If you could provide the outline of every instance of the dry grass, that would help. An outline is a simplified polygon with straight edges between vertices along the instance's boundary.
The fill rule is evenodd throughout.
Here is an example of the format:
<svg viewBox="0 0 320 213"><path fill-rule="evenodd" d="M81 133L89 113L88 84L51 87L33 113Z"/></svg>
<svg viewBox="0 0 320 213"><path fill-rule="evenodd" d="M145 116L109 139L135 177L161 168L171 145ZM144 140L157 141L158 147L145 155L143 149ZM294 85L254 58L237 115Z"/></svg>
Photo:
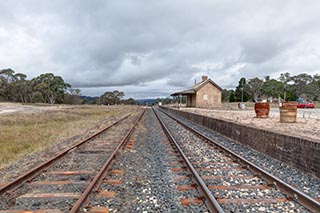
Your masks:
<svg viewBox="0 0 320 213"><path fill-rule="evenodd" d="M90 129L95 128L101 128L101 125L106 125L110 118L115 117L120 118L137 108L126 106L111 107L95 106L76 106L74 107L69 107L62 110L52 111L47 111L36 113L22 113L6 115L1 115L0 120L0 168L9 162L13 161L26 154L47 148L54 143L56 143L85 132ZM101 124L103 120L107 121Z"/></svg>

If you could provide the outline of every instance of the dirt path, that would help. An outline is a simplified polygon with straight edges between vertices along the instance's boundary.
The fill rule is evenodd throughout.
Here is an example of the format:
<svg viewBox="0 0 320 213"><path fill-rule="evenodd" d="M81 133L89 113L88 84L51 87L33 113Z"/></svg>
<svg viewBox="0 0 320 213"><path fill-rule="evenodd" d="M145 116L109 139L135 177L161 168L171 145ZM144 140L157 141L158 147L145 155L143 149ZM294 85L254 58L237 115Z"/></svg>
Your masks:
<svg viewBox="0 0 320 213"><path fill-rule="evenodd" d="M70 106L52 105L26 105L19 103L13 103L1 102L0 105L0 115L2 114L21 113L34 113L46 111L53 111L60 110L64 108L68 108Z"/></svg>

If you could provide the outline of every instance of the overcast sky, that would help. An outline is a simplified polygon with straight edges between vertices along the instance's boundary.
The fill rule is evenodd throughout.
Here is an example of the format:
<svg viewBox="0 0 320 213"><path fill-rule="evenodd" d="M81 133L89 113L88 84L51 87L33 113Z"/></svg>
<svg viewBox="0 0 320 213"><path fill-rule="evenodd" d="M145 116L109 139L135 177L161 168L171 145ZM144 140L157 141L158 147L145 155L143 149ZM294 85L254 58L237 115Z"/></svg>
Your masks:
<svg viewBox="0 0 320 213"><path fill-rule="evenodd" d="M27 74L29 79L43 73L51 72L62 77L75 88L79 88L84 95L100 95L104 92L116 89L124 91L127 97L141 98L164 97L175 91L192 87L195 78L199 82L202 75L207 75L223 88L235 88L241 76L248 78L270 76L276 78L282 73L289 72L293 75L301 73L320 74L320 0L305 1L297 0L236 0L196 0L192 1L186 0L103 0L99 1L91 0L40 0L36 1L30 0L0 0L0 69L9 68Z"/></svg>

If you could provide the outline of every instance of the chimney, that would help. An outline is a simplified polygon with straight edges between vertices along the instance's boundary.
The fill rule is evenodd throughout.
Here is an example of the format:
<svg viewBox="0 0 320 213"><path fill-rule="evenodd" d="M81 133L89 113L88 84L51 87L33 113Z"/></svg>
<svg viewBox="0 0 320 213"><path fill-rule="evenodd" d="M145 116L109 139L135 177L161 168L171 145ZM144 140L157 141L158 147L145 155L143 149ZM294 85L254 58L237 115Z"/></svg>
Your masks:
<svg viewBox="0 0 320 213"><path fill-rule="evenodd" d="M208 76L202 76L202 82L207 80L208 78Z"/></svg>

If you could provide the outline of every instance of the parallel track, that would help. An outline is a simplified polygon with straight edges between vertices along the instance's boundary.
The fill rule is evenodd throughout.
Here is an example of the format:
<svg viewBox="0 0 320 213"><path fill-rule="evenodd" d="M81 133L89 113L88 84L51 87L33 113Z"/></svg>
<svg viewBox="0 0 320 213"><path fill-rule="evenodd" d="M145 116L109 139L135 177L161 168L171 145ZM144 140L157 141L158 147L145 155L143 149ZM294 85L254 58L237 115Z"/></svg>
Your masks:
<svg viewBox="0 0 320 213"><path fill-rule="evenodd" d="M164 111L160 109L159 110L163 113L175 121L189 131L204 141L213 145L224 153L234 161L242 165L242 167L251 171L264 180L270 184L275 186L286 194L289 200L291 199L294 200L309 210L313 212L320 212L320 203L311 197L291 186L280 179L267 172L261 168L240 156L208 137L203 134L195 129L187 125L171 115ZM165 125L164 123L161 125Z"/></svg>
<svg viewBox="0 0 320 213"><path fill-rule="evenodd" d="M160 109L156 111L153 107L152 109L160 124L172 147L177 158L182 159L181 168L185 170L188 178L191 178L194 184L188 190L195 186L201 197L198 201L205 204L210 212L223 212L228 210L224 209L226 205L233 204L237 205L241 202L256 201L263 203L265 202L282 203L295 201L296 205L305 207L304 211L320 212L320 206L319 202L301 192L233 152L171 115ZM21 185L32 186L43 186L59 184L58 191L62 183L73 184L73 187L78 184L84 184L77 190L81 189L81 193L64 193L74 197L72 201L68 198L70 200L62 204L58 203L56 209L48 208L41 211L56 213L60 209L74 213L92 209L86 206L93 198L100 185L106 177L108 171L115 160L119 150L123 148L132 135L137 125L145 113L146 109L134 121L132 126L127 125L126 129L120 128L124 136L118 139L112 139L114 142L108 142L103 134L112 127L127 119L130 115L126 116L90 137L63 151L44 163L13 181L0 188L0 197L7 196L9 197L17 191L21 190ZM271 191L281 190L281 194L287 194L282 198L272 197L257 199L246 198L232 199L224 199L213 193L214 189L221 190L226 193L229 189L240 190L246 188L249 189L263 189L267 188ZM192 135L193 139L198 141L198 148L201 148L202 144L210 144L209 149L215 150L215 156L223 156L221 161L214 162L217 159L208 157L211 161L201 162L201 152L193 152L198 150L189 149L185 140L182 144L179 138L175 138L178 134L172 130L176 124L181 129L187 130L184 134ZM213 175L215 170L232 172L234 168L242 174L254 174L260 183L264 182L264 184L248 186L248 184L242 185L228 185L216 184L212 185L208 180L221 181L229 175ZM89 165L87 169L91 169L93 176L88 178L87 181L77 181L80 179L63 179L60 182L60 173L68 173L73 168L80 169L84 166L76 167L83 162L76 160L76 166L67 167L70 162L67 160L81 159L85 158L84 165ZM170 126L166 124L170 119L174 120L175 124ZM49 173L56 173L54 182L50 177ZM13 210L5 211L0 209L0 213L5 212L22 212ZM66 208L60 208L64 204L71 205ZM206 177L203 172L210 173ZM52 192L59 195L59 191ZM112 129L111 132L119 129ZM99 158L99 162L95 160ZM204 168L203 164L207 164Z"/></svg>
<svg viewBox="0 0 320 213"><path fill-rule="evenodd" d="M34 177L42 171L47 168L55 162L61 159L66 155L76 148L81 146L82 145L87 142L116 125L127 118L132 115L130 114L126 116L108 126L94 134L85 139L78 143L72 146L57 154L53 157L38 166L23 174L17 178L12 181L11 181L0 188L0 195L2 195L9 192L10 194L13 189L18 187L24 183L28 180L33 178Z"/></svg>
<svg viewBox="0 0 320 213"><path fill-rule="evenodd" d="M112 161L116 156L118 152L124 145L127 141L134 131L136 126L143 116L146 110L147 109L145 109L124 137L115 149L103 166L99 171L94 178L90 183L86 189L70 211L72 213L74 213L79 212L81 207L83 206L92 190L97 187L99 182L103 179L106 173L106 172L110 166Z"/></svg>
<svg viewBox="0 0 320 213"><path fill-rule="evenodd" d="M16 189L18 189L26 183L30 186L38 186L44 183L45 184L61 186L61 184L87 184L83 182L85 181L79 182L61 181L53 181L49 179L45 181L34 181L35 179L42 180L41 174L51 169L51 167L55 165L67 156L72 155L72 153L79 152L80 155L88 156L89 158L95 155L99 156L104 153L108 154L105 151L101 152L91 145L89 147L88 154L85 149L83 145L92 143L95 139L104 133L111 128L128 118L132 114L130 114L117 121L103 129L91 136L67 149L59 153L52 158L43 163L35 168L24 174L0 188L0 195L3 197L10 197L14 194ZM70 212L79 212L81 207L83 206L92 190L96 187L100 180L103 178L111 163L117 154L120 148L122 148L134 130L136 126L142 117L146 110L144 110L139 116L129 130L122 139L120 143L116 143L116 147L115 148L106 143L99 142L102 148L107 146L112 149L112 153L107 155L108 158L100 169L98 169L96 174L77 199L77 201L72 206ZM63 171L61 172L68 176L68 172L71 174L78 171ZM48 209L44 211L58 212L57 209L48 210ZM70 199L69 195L73 196L72 193L64 193L68 195L66 198ZM0 212L7 212L7 211L0 208ZM11 210L10 212L19 212L18 210L16 211ZM86 162L89 159L85 158L87 159L82 162ZM66 204L70 205L69 200ZM61 164L64 165L69 162L67 162ZM59 196L59 192L55 195ZM91 158L94 160L95 158Z"/></svg>
<svg viewBox="0 0 320 213"><path fill-rule="evenodd" d="M178 143L174 138L162 120L155 111L154 108L153 110L163 129L168 138L175 146L182 157L182 158L184 162L187 166L192 176L193 181L194 180L198 187L198 189L200 193L203 197L203 199L208 208L211 212L219 212L219 213L223 212L223 211L221 207L217 201L213 196L208 188L202 179L188 159L180 147Z"/></svg>

